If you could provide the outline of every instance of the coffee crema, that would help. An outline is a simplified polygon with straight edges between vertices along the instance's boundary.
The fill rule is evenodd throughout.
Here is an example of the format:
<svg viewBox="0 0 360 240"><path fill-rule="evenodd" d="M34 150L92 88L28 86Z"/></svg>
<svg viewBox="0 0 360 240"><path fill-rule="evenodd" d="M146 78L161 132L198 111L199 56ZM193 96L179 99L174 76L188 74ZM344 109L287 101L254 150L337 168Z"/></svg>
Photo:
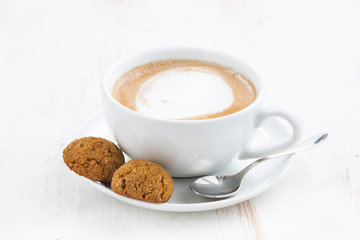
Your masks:
<svg viewBox="0 0 360 240"><path fill-rule="evenodd" d="M152 62L136 67L122 75L115 83L112 90L112 96L122 105L132 110L151 117L166 119L191 120L210 119L232 114L245 108L253 102L257 96L256 90L252 82L243 75L231 69L209 62L194 60L164 60Z"/></svg>

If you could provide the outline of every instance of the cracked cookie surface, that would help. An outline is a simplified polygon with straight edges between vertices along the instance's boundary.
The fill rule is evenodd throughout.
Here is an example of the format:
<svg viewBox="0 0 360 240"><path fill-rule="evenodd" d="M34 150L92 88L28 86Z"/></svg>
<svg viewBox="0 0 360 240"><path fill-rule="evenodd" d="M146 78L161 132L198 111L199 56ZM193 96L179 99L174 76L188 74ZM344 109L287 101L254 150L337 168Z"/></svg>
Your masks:
<svg viewBox="0 0 360 240"><path fill-rule="evenodd" d="M79 175L97 181L105 182L106 183L110 183L113 175L116 170L125 162L123 153L114 143L108 140L98 137L85 137L72 141L63 151L63 158L66 165L72 170Z"/></svg>
<svg viewBox="0 0 360 240"><path fill-rule="evenodd" d="M158 164L148 161L137 159L129 161L116 170L112 178L111 187L113 191L119 194L133 198L150 202L159 203L165 202L169 200L173 192L174 186L173 180L168 172Z"/></svg>

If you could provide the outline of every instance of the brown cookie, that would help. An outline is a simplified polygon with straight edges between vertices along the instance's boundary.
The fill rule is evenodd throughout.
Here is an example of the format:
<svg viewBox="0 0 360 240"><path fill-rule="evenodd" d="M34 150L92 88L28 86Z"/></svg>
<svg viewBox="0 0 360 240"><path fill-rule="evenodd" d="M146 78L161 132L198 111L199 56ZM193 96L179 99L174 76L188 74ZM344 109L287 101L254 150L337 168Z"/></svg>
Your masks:
<svg viewBox="0 0 360 240"><path fill-rule="evenodd" d="M110 183L114 172L124 163L124 156L121 150L112 142L108 140L102 138L96 137L86 137L74 140L64 149L63 153L63 157L64 161L68 167L79 175L83 176L90 179L103 182Z"/></svg>
<svg viewBox="0 0 360 240"><path fill-rule="evenodd" d="M123 165L114 173L111 185L112 190L117 193L126 196L133 198L150 202L159 203L165 202L169 200L173 192L174 186L172 178L168 172L158 164L148 161L136 159L129 161Z"/></svg>

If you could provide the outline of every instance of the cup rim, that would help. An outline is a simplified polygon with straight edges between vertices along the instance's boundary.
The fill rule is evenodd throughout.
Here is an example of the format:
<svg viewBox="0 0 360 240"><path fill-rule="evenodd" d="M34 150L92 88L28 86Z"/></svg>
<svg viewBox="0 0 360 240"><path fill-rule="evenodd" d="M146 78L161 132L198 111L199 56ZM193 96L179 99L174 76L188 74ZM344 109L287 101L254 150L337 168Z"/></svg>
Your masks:
<svg viewBox="0 0 360 240"><path fill-rule="evenodd" d="M250 111L257 106L258 106L264 97L265 82L263 81L261 77L255 69L242 59L231 53L208 48L196 47L168 47L164 48L157 48L126 56L121 58L117 60L112 64L107 69L101 78L101 88L104 95L114 104L124 111L140 118L144 118L151 121L166 123L189 124L199 124L215 122L222 121L222 120L235 118L237 116L243 115ZM255 100L249 105L243 109L239 111L226 115L214 118L204 119L166 119L153 117L142 114L128 108L124 106L116 100L108 90L106 86L106 80L112 71L116 69L121 62L127 61L134 58L138 58L142 56L157 53L164 52L168 52L171 51L178 51L207 52L232 58L244 65L257 76L258 85L260 85L259 89L256 86L257 95ZM197 60L195 56L193 59Z"/></svg>

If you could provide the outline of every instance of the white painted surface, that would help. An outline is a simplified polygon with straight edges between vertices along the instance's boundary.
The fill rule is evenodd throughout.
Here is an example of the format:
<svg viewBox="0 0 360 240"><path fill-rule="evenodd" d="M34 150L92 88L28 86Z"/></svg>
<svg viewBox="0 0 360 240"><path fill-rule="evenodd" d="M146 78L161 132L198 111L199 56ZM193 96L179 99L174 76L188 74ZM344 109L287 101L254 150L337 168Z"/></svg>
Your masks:
<svg viewBox="0 0 360 240"><path fill-rule="evenodd" d="M360 113L360 1L341 0L323 1L318 0L290 1L121 1L111 0L41 1L1 0L0 5L0 99L2 112L0 120L0 189L0 239L138 239L146 237L156 239L360 239L360 234ZM119 58L148 48L172 45L186 45L207 47L233 52L245 59L258 70L267 82L269 103L289 106L302 115L305 125L305 136L325 130L331 135L329 141L322 148L296 155L288 172L280 182L264 194L243 203L218 210L195 213L171 213L149 210L132 206L102 194L66 168L62 162L62 149L78 126L100 107L99 78L110 64Z"/></svg>

